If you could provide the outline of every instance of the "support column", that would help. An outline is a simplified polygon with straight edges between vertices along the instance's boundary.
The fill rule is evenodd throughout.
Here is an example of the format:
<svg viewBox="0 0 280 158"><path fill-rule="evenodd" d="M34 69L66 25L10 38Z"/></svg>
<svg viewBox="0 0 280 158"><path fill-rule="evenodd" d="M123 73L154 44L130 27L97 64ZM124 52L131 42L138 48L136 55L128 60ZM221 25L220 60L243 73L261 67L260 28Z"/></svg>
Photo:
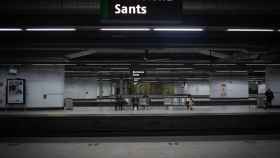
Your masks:
<svg viewBox="0 0 280 158"><path fill-rule="evenodd" d="M120 79L120 87L119 85L120 89L120 95L123 95L124 93L124 83L123 79Z"/></svg>
<svg viewBox="0 0 280 158"><path fill-rule="evenodd" d="M102 98L103 96L103 83L102 79L99 79L99 83L98 81L99 85L99 97Z"/></svg>
<svg viewBox="0 0 280 158"><path fill-rule="evenodd" d="M280 106L280 70L279 68L271 67L267 67L266 70L266 75L265 79L266 85L266 89L271 89L274 94L274 98L272 102L272 105L275 106Z"/></svg>
<svg viewBox="0 0 280 158"><path fill-rule="evenodd" d="M127 95L128 93L128 83L127 79L124 83L124 94Z"/></svg>
<svg viewBox="0 0 280 158"><path fill-rule="evenodd" d="M111 81L110 84L110 89L109 96L113 96L113 81Z"/></svg>

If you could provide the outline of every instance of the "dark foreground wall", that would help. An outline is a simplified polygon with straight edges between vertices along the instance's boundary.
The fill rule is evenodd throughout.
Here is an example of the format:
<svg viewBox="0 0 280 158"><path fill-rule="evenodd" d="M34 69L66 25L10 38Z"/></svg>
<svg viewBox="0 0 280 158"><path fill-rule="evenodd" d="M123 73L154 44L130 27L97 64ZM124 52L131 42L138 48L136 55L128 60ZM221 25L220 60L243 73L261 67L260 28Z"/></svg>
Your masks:
<svg viewBox="0 0 280 158"><path fill-rule="evenodd" d="M276 134L280 132L280 114L250 114L228 115L214 115L179 115L170 116L166 115L156 116L90 116L59 116L55 117L41 116L0 116L1 132L1 137L15 137L19 136L26 137L50 136L69 137L74 136L78 137L107 136L151 136L184 135L211 135L224 134L228 135L241 134Z"/></svg>

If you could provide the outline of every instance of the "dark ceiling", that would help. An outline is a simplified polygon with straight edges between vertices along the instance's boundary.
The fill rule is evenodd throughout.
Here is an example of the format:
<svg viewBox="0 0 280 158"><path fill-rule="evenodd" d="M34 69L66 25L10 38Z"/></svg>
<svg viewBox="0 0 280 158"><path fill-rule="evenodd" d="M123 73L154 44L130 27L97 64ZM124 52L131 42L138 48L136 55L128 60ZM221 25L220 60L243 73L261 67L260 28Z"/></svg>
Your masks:
<svg viewBox="0 0 280 158"><path fill-rule="evenodd" d="M159 20L133 21L107 20L101 19L99 14L100 4L99 0L10 0L1 2L0 9L0 28L15 27L23 28L38 27L74 27L78 30L74 32L0 32L1 41L0 46L0 51L1 55L0 62L3 64L32 63L75 63L79 64L94 63L183 63L237 63L243 65L247 63L279 63L280 55L278 55L280 50L279 43L280 35L280 31L268 32L226 32L226 28L267 28L276 30L280 29L279 21L280 9L280 1L248 0L183 0L182 18L171 20ZM202 27L206 30L202 32L183 32L162 33L150 31L148 32L107 32L99 31L98 28L105 26L131 26L152 27L175 26ZM86 55L72 59L67 58L67 55L91 50L95 53L90 53Z"/></svg>

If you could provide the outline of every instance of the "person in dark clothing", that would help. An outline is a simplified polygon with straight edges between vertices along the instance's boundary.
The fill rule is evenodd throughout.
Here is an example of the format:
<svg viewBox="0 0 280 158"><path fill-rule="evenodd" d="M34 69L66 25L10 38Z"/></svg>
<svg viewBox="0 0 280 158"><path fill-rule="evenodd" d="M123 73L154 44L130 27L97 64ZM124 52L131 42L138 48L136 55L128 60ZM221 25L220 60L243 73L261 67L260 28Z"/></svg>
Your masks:
<svg viewBox="0 0 280 158"><path fill-rule="evenodd" d="M271 107L272 105L272 101L274 98L274 93L270 90L272 89L268 89L265 93L266 99L266 104L265 108Z"/></svg>
<svg viewBox="0 0 280 158"><path fill-rule="evenodd" d="M135 95L132 99L133 110L134 110L136 106L136 110L139 110L139 97L138 99Z"/></svg>
<svg viewBox="0 0 280 158"><path fill-rule="evenodd" d="M118 110L123 110L122 103L123 105L123 100L121 96L119 95L117 95L116 99L115 108L116 112Z"/></svg>

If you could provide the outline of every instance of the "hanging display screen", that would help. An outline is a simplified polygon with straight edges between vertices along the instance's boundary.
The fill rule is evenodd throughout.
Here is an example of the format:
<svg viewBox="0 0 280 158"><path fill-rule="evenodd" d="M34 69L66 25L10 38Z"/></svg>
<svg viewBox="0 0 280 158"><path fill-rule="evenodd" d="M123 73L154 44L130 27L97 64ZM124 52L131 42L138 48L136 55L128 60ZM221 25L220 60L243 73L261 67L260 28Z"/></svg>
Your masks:
<svg viewBox="0 0 280 158"><path fill-rule="evenodd" d="M116 19L136 19L146 20L153 19L170 19L177 18L181 16L182 8L182 4L181 0L102 0L101 3L101 14L103 18Z"/></svg>

